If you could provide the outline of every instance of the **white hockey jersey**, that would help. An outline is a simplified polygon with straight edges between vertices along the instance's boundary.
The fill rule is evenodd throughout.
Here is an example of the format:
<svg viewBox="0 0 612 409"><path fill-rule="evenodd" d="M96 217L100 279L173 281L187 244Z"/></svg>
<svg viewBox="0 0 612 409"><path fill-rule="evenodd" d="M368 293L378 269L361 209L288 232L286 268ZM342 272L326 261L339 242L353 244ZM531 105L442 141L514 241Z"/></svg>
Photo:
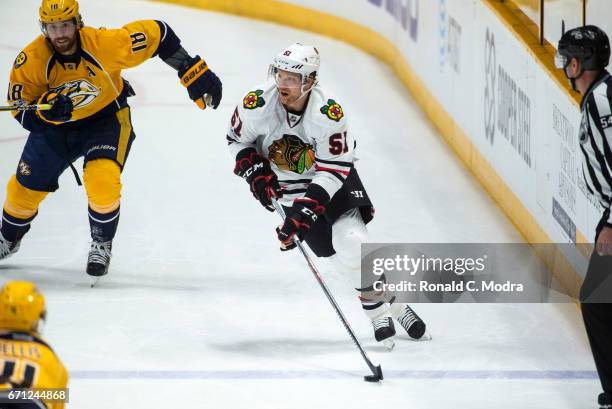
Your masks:
<svg viewBox="0 0 612 409"><path fill-rule="evenodd" d="M235 110L232 118L227 137L231 154L235 158L238 153L246 148L255 148L258 153L270 160L272 169L277 175L283 194L280 204L291 206L294 199L303 196L309 184L314 183L326 190L330 198L341 188L353 166L355 141L347 131L347 122L342 107L332 98L328 97L318 84L312 89L307 106L302 115L295 115L286 111L280 102L275 82L271 80L249 92Z"/></svg>

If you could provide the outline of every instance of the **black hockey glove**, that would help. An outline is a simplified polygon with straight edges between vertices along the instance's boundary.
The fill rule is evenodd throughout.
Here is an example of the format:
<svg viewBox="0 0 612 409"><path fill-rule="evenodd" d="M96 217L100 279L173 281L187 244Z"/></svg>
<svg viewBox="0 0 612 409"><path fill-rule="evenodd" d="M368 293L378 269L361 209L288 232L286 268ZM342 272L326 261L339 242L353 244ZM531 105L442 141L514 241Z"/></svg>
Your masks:
<svg viewBox="0 0 612 409"><path fill-rule="evenodd" d="M272 198L281 198L282 194L276 174L272 171L269 160L260 155L253 149L245 149L237 155L234 173L246 180L254 197L268 210L273 212Z"/></svg>
<svg viewBox="0 0 612 409"><path fill-rule="evenodd" d="M282 226L276 229L278 239L281 241L281 251L285 251L290 250L296 247L294 240L295 234L302 241L311 227L322 216L326 209L324 203L329 202L329 196L325 190L317 185L311 184L305 196L294 200L293 205L287 212L286 218Z"/></svg>
<svg viewBox="0 0 612 409"><path fill-rule="evenodd" d="M68 96L52 91L48 91L41 96L37 102L39 104L51 104L52 108L48 110L38 110L36 112L40 119L47 123L58 124L65 122L71 119L73 108L73 102Z"/></svg>
<svg viewBox="0 0 612 409"><path fill-rule="evenodd" d="M181 69L179 69L178 74L182 84L187 88L189 96L198 106L201 109L206 109L207 105L211 105L214 110L219 106L222 96L222 84L220 79L208 67L205 61L198 56L185 60Z"/></svg>

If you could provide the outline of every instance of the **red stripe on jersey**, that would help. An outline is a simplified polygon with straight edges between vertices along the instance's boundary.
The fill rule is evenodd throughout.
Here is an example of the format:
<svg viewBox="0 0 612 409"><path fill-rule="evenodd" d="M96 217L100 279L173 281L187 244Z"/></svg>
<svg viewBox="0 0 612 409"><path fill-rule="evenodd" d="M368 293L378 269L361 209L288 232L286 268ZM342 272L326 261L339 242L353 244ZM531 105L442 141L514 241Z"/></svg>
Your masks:
<svg viewBox="0 0 612 409"><path fill-rule="evenodd" d="M323 167L318 165L315 165L315 170L318 171L324 171L335 172L340 173L348 177L348 176L350 172L348 171L340 170L332 168Z"/></svg>

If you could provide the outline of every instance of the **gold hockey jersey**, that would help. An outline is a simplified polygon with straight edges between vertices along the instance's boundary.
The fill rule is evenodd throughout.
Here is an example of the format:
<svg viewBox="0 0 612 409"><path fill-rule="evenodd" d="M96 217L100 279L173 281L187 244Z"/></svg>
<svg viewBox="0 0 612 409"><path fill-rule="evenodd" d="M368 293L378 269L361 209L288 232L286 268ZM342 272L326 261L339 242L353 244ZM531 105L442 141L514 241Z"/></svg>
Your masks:
<svg viewBox="0 0 612 409"><path fill-rule="evenodd" d="M34 335L16 332L0 332L0 392L16 388L40 389L57 388L67 388L68 380L68 372L60 360L48 344ZM46 402L47 409L63 409L65 405L61 402Z"/></svg>
<svg viewBox="0 0 612 409"><path fill-rule="evenodd" d="M121 70L137 66L158 53L158 49L169 28L163 22L154 20L144 20L130 23L119 29L111 29L84 27L79 30L79 46L76 56L65 57L56 52L48 40L41 35L25 48L17 57L12 68L8 93L8 103L33 103L44 93L50 90L65 94L72 99L74 107L71 122L78 121L92 116L116 100L123 93L125 84L121 76ZM14 116L22 114L15 111Z"/></svg>

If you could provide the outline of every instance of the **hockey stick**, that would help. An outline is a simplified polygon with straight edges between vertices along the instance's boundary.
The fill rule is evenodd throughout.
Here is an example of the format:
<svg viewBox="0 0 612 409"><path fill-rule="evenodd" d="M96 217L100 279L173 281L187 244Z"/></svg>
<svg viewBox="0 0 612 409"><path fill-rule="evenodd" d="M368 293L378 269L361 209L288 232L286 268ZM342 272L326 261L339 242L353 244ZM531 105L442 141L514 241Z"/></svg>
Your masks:
<svg viewBox="0 0 612 409"><path fill-rule="evenodd" d="M18 105L0 106L0 111L40 111L49 110L52 108L52 104L34 104L30 105Z"/></svg>
<svg viewBox="0 0 612 409"><path fill-rule="evenodd" d="M371 371L372 371L372 375L368 375L364 376L364 380L368 382L377 382L383 379L383 373L380 365L376 366L373 364L357 338L341 310L312 260L306 251L304 246L298 239L294 238L294 242L304 257L310 269L335 311L355 345ZM276 199L272 199L273 206L284 222L286 216L283 208L277 201Z"/></svg>

